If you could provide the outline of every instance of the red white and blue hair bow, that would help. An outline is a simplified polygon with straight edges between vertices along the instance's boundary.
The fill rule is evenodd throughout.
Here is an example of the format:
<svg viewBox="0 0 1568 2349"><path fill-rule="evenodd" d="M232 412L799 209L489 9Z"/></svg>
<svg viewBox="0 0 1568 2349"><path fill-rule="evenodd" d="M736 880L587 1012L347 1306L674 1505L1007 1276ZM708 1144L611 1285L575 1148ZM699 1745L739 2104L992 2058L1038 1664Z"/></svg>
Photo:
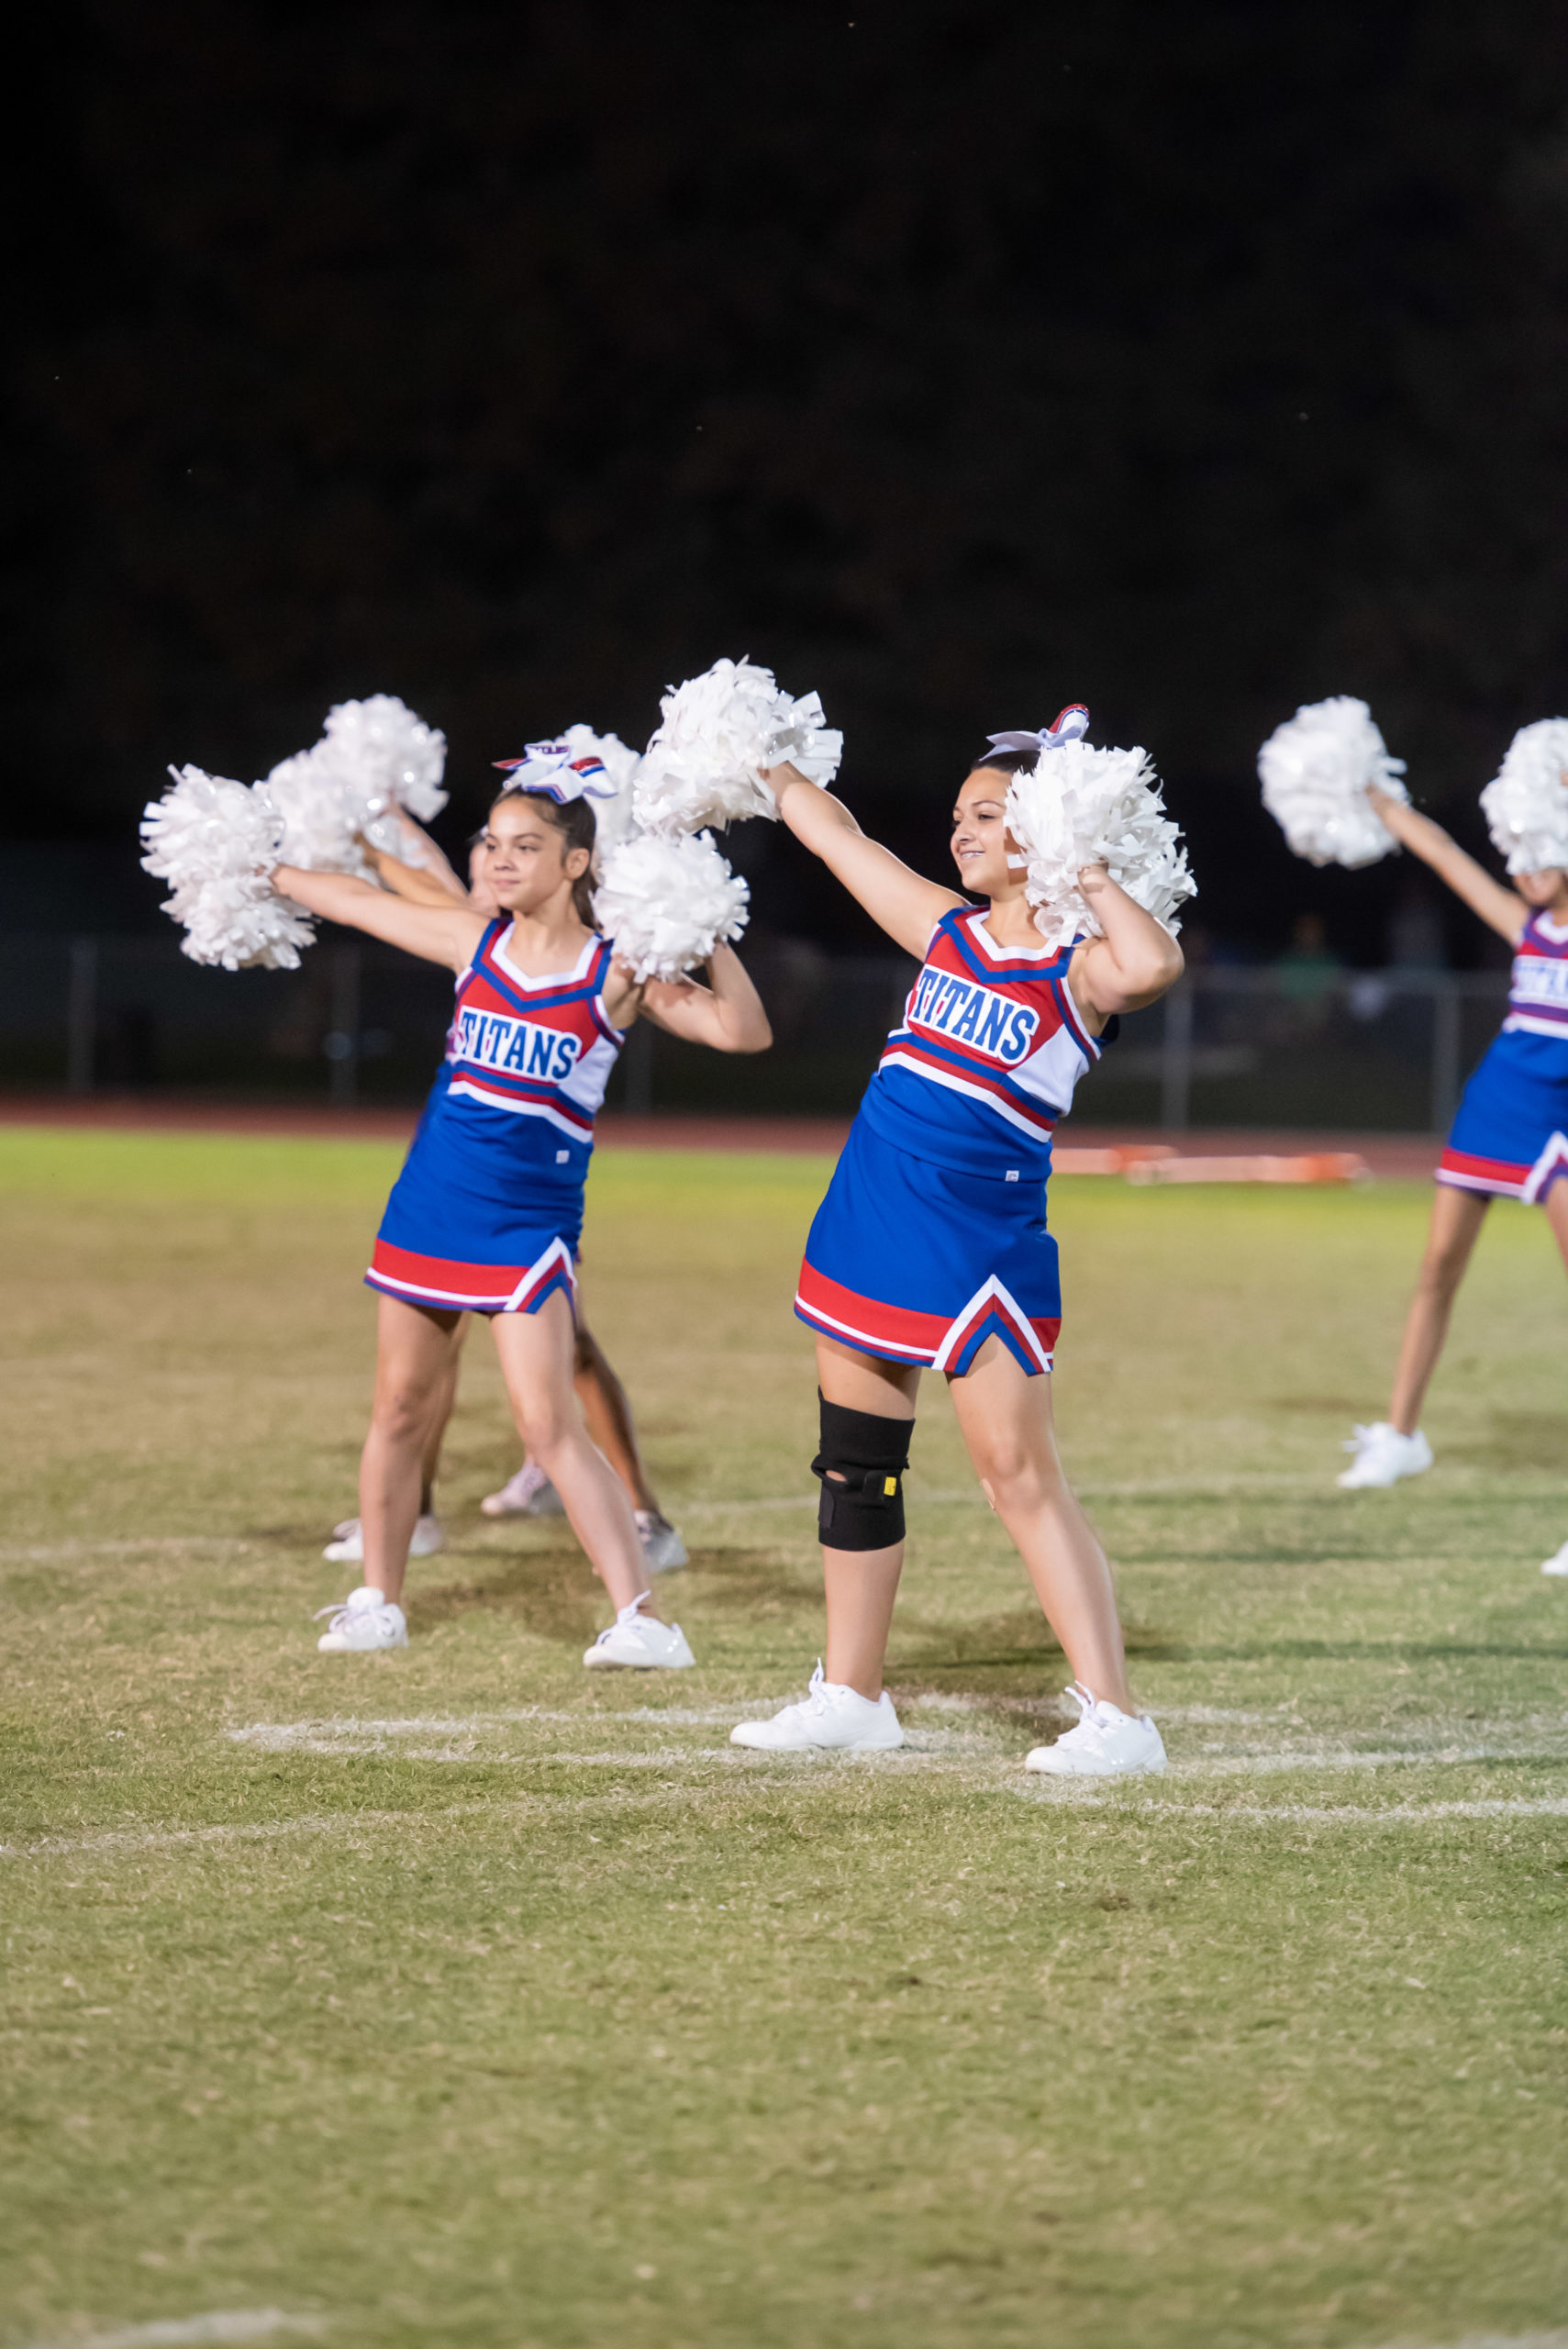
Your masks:
<svg viewBox="0 0 1568 2349"><path fill-rule="evenodd" d="M1087 730L1090 720L1089 710L1083 705L1071 705L1061 711L1051 728L1037 731L1018 730L989 734L988 744L995 751L1038 753L1083 738Z"/></svg>
<svg viewBox="0 0 1568 2349"><path fill-rule="evenodd" d="M609 799L617 795L617 786L598 753L582 750L569 740L530 742L520 758L495 761L492 764L510 776L510 788L542 794L563 805L584 796Z"/></svg>

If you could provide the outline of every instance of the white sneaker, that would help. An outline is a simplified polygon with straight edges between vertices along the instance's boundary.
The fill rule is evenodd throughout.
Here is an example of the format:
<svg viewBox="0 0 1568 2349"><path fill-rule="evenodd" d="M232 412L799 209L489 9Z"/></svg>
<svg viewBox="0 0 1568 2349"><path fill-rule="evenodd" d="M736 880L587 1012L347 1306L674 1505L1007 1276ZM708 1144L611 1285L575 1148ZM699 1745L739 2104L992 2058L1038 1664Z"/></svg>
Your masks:
<svg viewBox="0 0 1568 2349"><path fill-rule="evenodd" d="M1406 1436L1386 1421L1356 1426L1342 1448L1355 1455L1351 1466L1340 1474L1335 1482L1341 1490L1390 1486L1399 1480L1422 1473L1432 1465L1433 1456L1429 1442L1420 1431Z"/></svg>
<svg viewBox="0 0 1568 2349"><path fill-rule="evenodd" d="M695 1656L678 1625L667 1625L640 1612L650 1594L643 1593L618 1612L615 1623L603 1631L583 1657L586 1668L686 1668L695 1664Z"/></svg>
<svg viewBox="0 0 1568 2349"><path fill-rule="evenodd" d="M1551 1557L1543 1562L1540 1570L1543 1575L1555 1577L1568 1577L1568 1542L1565 1542L1562 1548Z"/></svg>
<svg viewBox="0 0 1568 2349"><path fill-rule="evenodd" d="M315 1620L329 1616L328 1630L318 1638L318 1651L323 1653L374 1652L408 1645L406 1620L401 1606L384 1599L383 1594L365 1586L351 1591L344 1602L317 1611Z"/></svg>
<svg viewBox="0 0 1568 2349"><path fill-rule="evenodd" d="M1082 1684L1074 1683L1064 1692L1079 1707L1079 1722L1051 1745L1035 1748L1025 1757L1026 1770L1060 1776L1090 1777L1163 1773L1168 1761L1158 1729L1149 1715L1131 1717L1109 1703L1096 1699Z"/></svg>
<svg viewBox="0 0 1568 2349"><path fill-rule="evenodd" d="M658 1512L638 1509L634 1514L646 1567L651 1575L684 1567L689 1563L688 1554L679 1531Z"/></svg>
<svg viewBox="0 0 1568 2349"><path fill-rule="evenodd" d="M495 1518L523 1516L538 1518L564 1515L563 1506L550 1479L536 1463L527 1458L522 1466L498 1491L484 1497L480 1504L483 1514Z"/></svg>
<svg viewBox="0 0 1568 2349"><path fill-rule="evenodd" d="M744 1747L773 1751L823 1749L860 1751L887 1750L902 1746L905 1738L888 1693L884 1690L874 1703L846 1685L827 1683L819 1660L810 1680L806 1699L784 1708L771 1719L740 1722L731 1731L730 1742Z"/></svg>
<svg viewBox="0 0 1568 2349"><path fill-rule="evenodd" d="M356 1517L340 1522L335 1529L335 1539L324 1549L323 1557L333 1563L363 1564L362 1521ZM409 1546L409 1557L424 1557L438 1553L444 1546L444 1532L440 1520L430 1513L417 1518Z"/></svg>

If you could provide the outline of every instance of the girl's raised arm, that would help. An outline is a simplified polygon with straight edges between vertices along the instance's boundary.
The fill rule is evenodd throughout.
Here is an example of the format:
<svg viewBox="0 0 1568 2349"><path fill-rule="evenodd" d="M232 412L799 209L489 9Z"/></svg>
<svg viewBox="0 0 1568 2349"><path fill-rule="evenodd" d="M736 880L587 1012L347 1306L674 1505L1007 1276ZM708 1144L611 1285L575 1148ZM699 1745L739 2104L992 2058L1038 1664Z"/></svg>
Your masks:
<svg viewBox="0 0 1568 2349"><path fill-rule="evenodd" d="M1100 865L1083 870L1079 883L1085 900L1102 925L1103 935L1082 942L1074 951L1068 979L1074 999L1095 1030L1114 1015L1143 1008L1164 995L1181 975L1185 963L1173 933L1129 896Z"/></svg>
<svg viewBox="0 0 1568 2349"><path fill-rule="evenodd" d="M1488 926L1512 944L1518 945L1530 911L1519 896L1496 881L1433 820L1372 785L1366 794L1381 820L1395 838L1429 865Z"/></svg>
<svg viewBox="0 0 1568 2349"><path fill-rule="evenodd" d="M727 1052L753 1053L768 1049L773 1041L770 1022L754 985L732 948L719 944L707 963L708 986L688 978L676 981L651 980L642 987L640 1009L654 1024L674 1035Z"/></svg>
<svg viewBox="0 0 1568 2349"><path fill-rule="evenodd" d="M782 819L808 850L817 854L884 931L917 960L925 956L935 926L944 914L970 903L961 894L918 876L884 846L866 836L843 803L787 763L765 772L764 778L777 801Z"/></svg>
<svg viewBox="0 0 1568 2349"><path fill-rule="evenodd" d="M480 917L456 903L417 904L388 895L359 877L279 865L271 876L277 892L327 919L356 929L418 956L460 972L466 967L487 925Z"/></svg>

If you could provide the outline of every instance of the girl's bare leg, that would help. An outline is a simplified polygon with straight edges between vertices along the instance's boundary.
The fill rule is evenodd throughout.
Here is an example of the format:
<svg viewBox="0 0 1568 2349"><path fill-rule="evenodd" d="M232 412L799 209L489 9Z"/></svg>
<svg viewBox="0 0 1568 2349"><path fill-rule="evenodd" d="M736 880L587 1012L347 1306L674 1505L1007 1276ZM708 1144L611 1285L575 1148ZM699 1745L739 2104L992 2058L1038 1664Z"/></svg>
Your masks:
<svg viewBox="0 0 1568 2349"><path fill-rule="evenodd" d="M1390 1403L1390 1422L1403 1435L1417 1431L1425 1397L1447 1337L1454 1297L1465 1273L1490 1202L1490 1196L1440 1184L1436 1188L1425 1254L1405 1326Z"/></svg>
<svg viewBox="0 0 1568 2349"><path fill-rule="evenodd" d="M873 1552L843 1552L823 1547L827 1625L824 1677L873 1700L881 1697L884 1659L904 1554L903 1542ZM819 1335L817 1341L818 1381L825 1400L881 1417L913 1420L920 1373L917 1367L895 1364Z"/></svg>
<svg viewBox="0 0 1568 2349"><path fill-rule="evenodd" d="M558 1291L534 1314L495 1314L491 1319L498 1357L518 1431L529 1454L538 1462L558 1492L570 1523L618 1610L651 1587L627 1490L588 1435L576 1407L573 1387L575 1348L573 1310L564 1294Z"/></svg>
<svg viewBox="0 0 1568 2349"><path fill-rule="evenodd" d="M1109 1565L1096 1536L1066 1481L1055 1443L1050 1376L1029 1376L1000 1339L986 1338L967 1375L949 1381L959 1422L983 1488L1018 1548L1051 1627L1061 1641L1074 1677L1098 1698L1130 1714L1135 1709L1127 1679L1123 1642Z"/></svg>
<svg viewBox="0 0 1568 2349"><path fill-rule="evenodd" d="M579 1314L575 1338L574 1390L595 1443L626 1487L634 1508L662 1515L640 1458L630 1406L625 1389L599 1345Z"/></svg>
<svg viewBox="0 0 1568 2349"><path fill-rule="evenodd" d="M461 1316L451 1341L444 1381L432 1399L432 1422L427 1436L422 1457L419 1515L429 1514L433 1507L433 1489L438 1475L444 1437L455 1406L462 1351L468 1327L468 1316Z"/></svg>
<svg viewBox="0 0 1568 2349"><path fill-rule="evenodd" d="M1543 1209L1564 1261L1564 1265L1568 1268L1568 1179L1560 1178L1551 1186L1543 1203Z"/></svg>
<svg viewBox="0 0 1568 2349"><path fill-rule="evenodd" d="M378 1297L378 1356L372 1419L361 1457L360 1492L365 1583L395 1604L401 1598L409 1545L419 1508L422 1461L435 1411L454 1374L461 1313L416 1306L384 1294Z"/></svg>

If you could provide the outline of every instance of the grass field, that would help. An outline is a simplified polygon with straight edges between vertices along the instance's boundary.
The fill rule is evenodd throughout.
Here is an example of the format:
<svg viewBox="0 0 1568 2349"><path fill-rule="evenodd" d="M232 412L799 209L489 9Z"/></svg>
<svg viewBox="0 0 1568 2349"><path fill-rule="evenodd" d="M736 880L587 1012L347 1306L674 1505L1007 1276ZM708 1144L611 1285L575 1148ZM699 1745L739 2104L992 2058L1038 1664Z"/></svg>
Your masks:
<svg viewBox="0 0 1568 2349"><path fill-rule="evenodd" d="M612 1154L593 1177L586 1297L634 1394L656 1477L695 1553L671 1593L700 1663L679 1679L587 1681L579 1653L607 1614L560 1527L494 1528L475 1503L515 1463L484 1332L474 1337L442 1496L451 1546L413 1571L410 1649L393 1657L318 1659L309 1614L346 1586L318 1552L351 1497L369 1384L372 1306L357 1277L396 1153L375 1144L0 1132L7 1277L4 1822L7 2136L0 2343L319 2337L336 2349L444 2343L479 2349L1125 2349L1318 2348L1568 2333L1568 1589L1536 1570L1568 1531L1564 1285L1542 1218L1505 1207L1486 1231L1428 1419L1439 1466L1394 1494L1338 1495L1339 1438L1380 1409L1427 1193L1223 1194L1059 1185L1067 1316L1056 1397L1068 1461L1117 1560L1140 1694L1164 1723L1172 1775L1111 1792L1058 1793L1019 1771L1066 1674L966 1473L944 1396L927 1391L911 1487L912 1556L891 1672L911 1746L865 1760L740 1755L726 1733L745 1709L796 1693L818 1649L810 1343L787 1309L800 1240L825 1170L811 1160Z"/></svg>

